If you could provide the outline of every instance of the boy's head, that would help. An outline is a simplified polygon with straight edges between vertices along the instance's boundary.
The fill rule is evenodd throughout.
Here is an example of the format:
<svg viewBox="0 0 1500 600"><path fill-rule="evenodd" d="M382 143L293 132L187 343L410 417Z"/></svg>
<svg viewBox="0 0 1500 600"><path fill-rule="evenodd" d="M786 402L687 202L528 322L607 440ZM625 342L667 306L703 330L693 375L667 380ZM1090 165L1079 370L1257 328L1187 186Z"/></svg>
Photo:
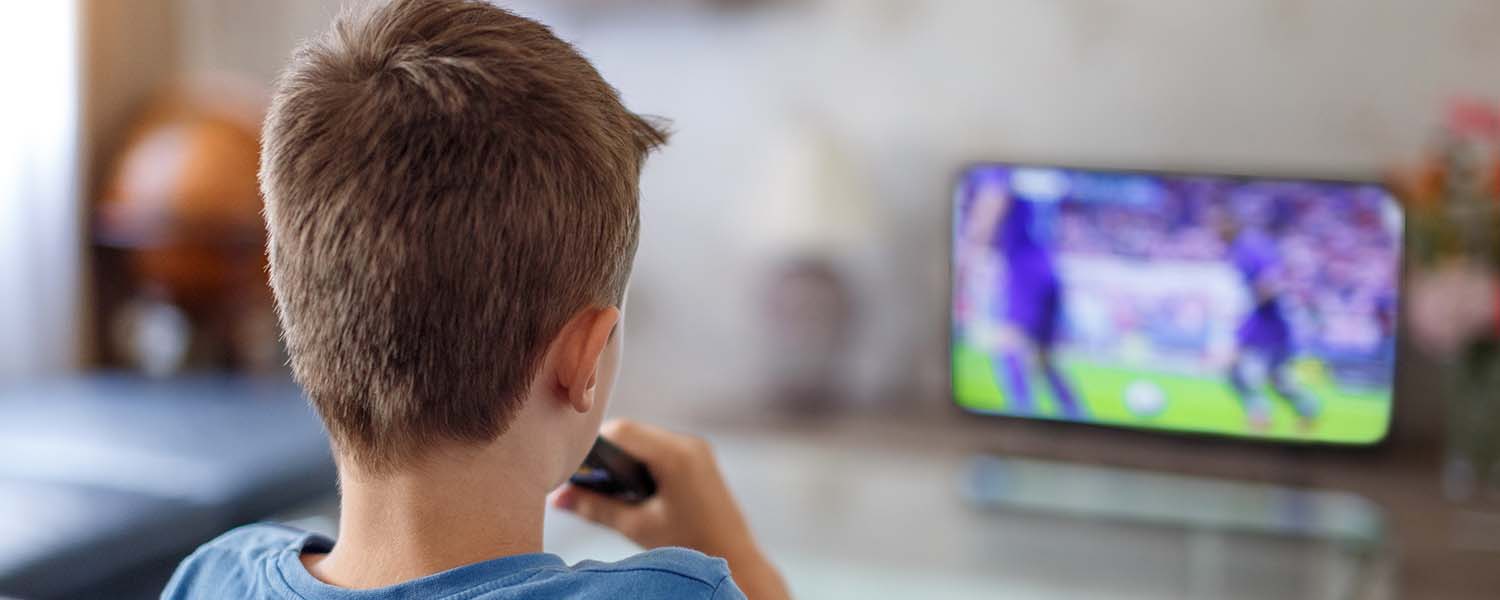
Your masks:
<svg viewBox="0 0 1500 600"><path fill-rule="evenodd" d="M401 467L440 447L496 441L532 396L547 396L582 413L578 432L596 426L608 390L594 391L595 379L611 376L619 343L615 330L638 236L638 177L645 155L665 141L665 133L623 107L617 93L578 52L542 25L482 2L463 0L397 0L372 3L345 12L327 33L300 48L280 80L264 129L261 174L269 239L271 278L294 372L325 421L342 461L374 474Z"/></svg>

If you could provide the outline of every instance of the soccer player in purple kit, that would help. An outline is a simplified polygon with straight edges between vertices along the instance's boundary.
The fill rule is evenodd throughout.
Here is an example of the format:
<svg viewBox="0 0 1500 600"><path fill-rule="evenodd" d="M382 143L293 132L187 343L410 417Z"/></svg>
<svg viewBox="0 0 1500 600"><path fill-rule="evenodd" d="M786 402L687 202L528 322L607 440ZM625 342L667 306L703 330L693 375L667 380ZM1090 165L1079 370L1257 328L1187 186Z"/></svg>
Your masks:
<svg viewBox="0 0 1500 600"><path fill-rule="evenodd" d="M1301 418L1298 426L1305 430L1313 426L1320 409L1317 400L1292 381L1288 367L1293 357L1293 333L1281 302L1283 288L1278 276L1282 261L1280 248L1274 233L1286 217L1273 208L1264 225L1230 226L1223 230L1227 239L1232 240L1229 250L1229 260L1241 276L1251 296L1252 308L1236 331L1237 348L1230 368L1229 379L1244 408L1248 424L1252 430L1265 431L1272 426L1271 401L1262 390L1268 379L1272 388L1287 401Z"/></svg>
<svg viewBox="0 0 1500 600"><path fill-rule="evenodd" d="M1010 412L1021 414L1037 414L1030 376L1034 366L1042 372L1056 399L1060 416L1076 421L1084 416L1075 393L1053 360L1052 349L1057 340L1062 308L1062 285L1058 275L1052 250L1043 236L1039 222L1043 208L1035 202L1012 197L1005 170L984 171L972 180L970 188L974 198L970 222L978 229L972 233L996 253L1002 262L996 288L1000 293L990 309L1004 321L996 364L997 379L1005 390Z"/></svg>

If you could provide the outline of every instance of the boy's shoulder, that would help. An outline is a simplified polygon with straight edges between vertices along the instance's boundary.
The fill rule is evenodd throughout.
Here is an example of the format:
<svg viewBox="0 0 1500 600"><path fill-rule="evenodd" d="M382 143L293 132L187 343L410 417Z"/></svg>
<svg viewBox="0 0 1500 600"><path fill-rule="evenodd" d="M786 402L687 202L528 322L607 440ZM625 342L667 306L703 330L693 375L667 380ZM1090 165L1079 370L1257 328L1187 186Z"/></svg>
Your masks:
<svg viewBox="0 0 1500 600"><path fill-rule="evenodd" d="M260 587L265 573L265 566L273 562L280 553L305 545L309 539L320 536L285 526L266 523L258 523L235 528L202 545L180 564L162 594L162 600L205 597L205 590L250 590Z"/></svg>
<svg viewBox="0 0 1500 600"><path fill-rule="evenodd" d="M200 547L200 551L243 553L275 552L299 545L309 538L319 538L323 536L292 527L275 523L264 522L245 525L229 530Z"/></svg>
<svg viewBox="0 0 1500 600"><path fill-rule="evenodd" d="M730 576L726 561L683 548L662 548L637 554L616 562L584 561L570 567L553 555L531 555L504 558L459 568L382 590L391 594L377 597L439 597L463 593L476 600L508 600L514 598L615 598L660 597L735 600L745 598ZM308 598L343 597L339 591L313 579L294 557L304 548L325 552L332 548L332 539L276 524L254 524L233 529L199 548L180 565L162 595L163 600L232 596L246 598Z"/></svg>
<svg viewBox="0 0 1500 600"><path fill-rule="evenodd" d="M318 540L331 547L331 541L320 535L291 527L273 523L256 523L241 526L224 533L199 547L184 564L209 560L220 562L254 563L270 559L277 554L294 549L298 552L307 544L317 545Z"/></svg>
<svg viewBox="0 0 1500 600"><path fill-rule="evenodd" d="M712 597L740 597L736 596L719 596L724 588L733 586L727 563L724 559L711 557L690 549L673 547L650 550L636 554L616 562L582 561L569 569L574 574L622 575L638 577L644 580L660 579L662 583L680 590L699 588Z"/></svg>

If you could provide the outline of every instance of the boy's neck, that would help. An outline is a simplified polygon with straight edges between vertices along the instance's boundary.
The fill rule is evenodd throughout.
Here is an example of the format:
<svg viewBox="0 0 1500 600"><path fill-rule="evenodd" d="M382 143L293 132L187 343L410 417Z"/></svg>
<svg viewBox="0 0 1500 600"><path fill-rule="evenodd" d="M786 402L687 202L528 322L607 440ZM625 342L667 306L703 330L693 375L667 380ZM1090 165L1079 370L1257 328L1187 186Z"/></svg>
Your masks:
<svg viewBox="0 0 1500 600"><path fill-rule="evenodd" d="M341 510L338 541L327 555L304 554L301 561L316 578L338 587L364 589L391 585L474 563L514 555L541 552L546 486L512 476L519 472L516 456L495 456L506 452L500 448L491 448L457 456L442 452L419 466L371 479L345 469L340 470Z"/></svg>

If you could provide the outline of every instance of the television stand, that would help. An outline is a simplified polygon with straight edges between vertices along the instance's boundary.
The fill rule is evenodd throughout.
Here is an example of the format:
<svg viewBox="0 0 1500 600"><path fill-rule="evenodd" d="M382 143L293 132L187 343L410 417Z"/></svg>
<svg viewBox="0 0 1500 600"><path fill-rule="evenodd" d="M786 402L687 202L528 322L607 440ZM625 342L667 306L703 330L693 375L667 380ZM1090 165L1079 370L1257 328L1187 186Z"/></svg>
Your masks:
<svg viewBox="0 0 1500 600"><path fill-rule="evenodd" d="M1351 493L1302 489L1270 484L1232 481L1120 468L1018 458L979 456L971 458L962 473L961 490L965 501L978 508L1020 511L1218 532L1306 538L1375 551L1384 541L1384 516L1372 501Z"/></svg>

